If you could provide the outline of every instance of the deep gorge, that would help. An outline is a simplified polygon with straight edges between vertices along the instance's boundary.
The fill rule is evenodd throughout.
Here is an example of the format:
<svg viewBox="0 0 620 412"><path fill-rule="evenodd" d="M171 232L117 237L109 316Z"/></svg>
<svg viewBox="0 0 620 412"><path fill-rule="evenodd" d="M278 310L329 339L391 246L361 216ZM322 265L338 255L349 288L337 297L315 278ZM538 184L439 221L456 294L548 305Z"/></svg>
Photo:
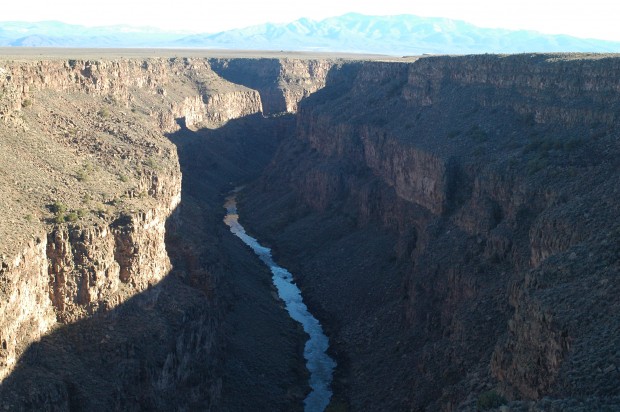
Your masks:
<svg viewBox="0 0 620 412"><path fill-rule="evenodd" d="M304 333L288 316L271 283L269 270L222 224L224 196L236 185L247 185L238 200L244 227L272 249L277 261L294 273L307 305L324 326L337 362L330 410L477 410L507 404L513 410L568 410L616 408L620 405L617 304L619 257L619 60L615 55L541 55L430 57L393 62L290 58L276 59L171 58L91 60L6 61L0 64L3 205L0 328L0 396L10 410L301 410L309 388L303 355ZM31 170L46 170L44 179Z"/></svg>

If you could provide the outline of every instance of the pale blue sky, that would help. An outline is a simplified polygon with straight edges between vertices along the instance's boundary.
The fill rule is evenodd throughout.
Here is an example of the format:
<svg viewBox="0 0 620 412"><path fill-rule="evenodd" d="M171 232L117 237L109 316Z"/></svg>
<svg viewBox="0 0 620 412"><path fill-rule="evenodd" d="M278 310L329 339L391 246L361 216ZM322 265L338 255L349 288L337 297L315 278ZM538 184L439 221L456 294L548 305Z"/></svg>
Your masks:
<svg viewBox="0 0 620 412"><path fill-rule="evenodd" d="M146 25L169 29L182 29L195 32L213 32L267 22L287 22L302 17L317 19L353 12L381 15L402 14L413 14L422 16L445 17L464 20L483 27L498 27L514 29L529 29L551 34L569 34L574 36L599 38L620 41L620 0L590 0L586 2L566 0L424 0L315 0L304 2L293 0L246 0L209 2L205 0L148 1L144 0L107 0L103 2L85 2L81 0L29 0L26 7L21 2L10 2L3 4L0 19L30 21L55 20L92 26L116 24Z"/></svg>

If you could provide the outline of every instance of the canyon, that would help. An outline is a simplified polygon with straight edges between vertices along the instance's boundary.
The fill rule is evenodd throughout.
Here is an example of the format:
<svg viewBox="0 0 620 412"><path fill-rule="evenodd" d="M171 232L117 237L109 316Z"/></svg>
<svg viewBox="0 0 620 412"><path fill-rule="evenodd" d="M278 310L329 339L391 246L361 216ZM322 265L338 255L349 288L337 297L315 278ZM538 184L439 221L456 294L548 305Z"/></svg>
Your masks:
<svg viewBox="0 0 620 412"><path fill-rule="evenodd" d="M71 59L66 56L6 56L0 60L0 342L0 397L8 410L210 410L214 411L301 410L310 388L303 353L306 333L290 318L271 281L270 271L224 224L224 200L234 187L245 186L236 196L243 227L272 251L276 261L291 271L310 311L321 322L330 342L329 353L337 362L329 411L386 410L613 410L620 407L620 324L617 319L620 258L620 178L619 169L620 58L614 55L544 54L415 57L389 60L360 60L330 56L234 56L162 51L159 56L109 55Z"/></svg>

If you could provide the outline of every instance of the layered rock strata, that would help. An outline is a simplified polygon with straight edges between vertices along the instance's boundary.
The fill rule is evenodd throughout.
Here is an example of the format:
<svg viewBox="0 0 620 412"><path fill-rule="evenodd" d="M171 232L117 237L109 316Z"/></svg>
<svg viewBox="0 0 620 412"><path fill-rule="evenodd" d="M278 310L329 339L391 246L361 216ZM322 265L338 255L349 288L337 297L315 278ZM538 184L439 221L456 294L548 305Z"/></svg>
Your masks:
<svg viewBox="0 0 620 412"><path fill-rule="evenodd" d="M617 231L617 204L618 103L617 56L579 55L424 57L410 63L351 63L333 68L327 75L327 86L300 104L296 138L284 142L270 168L241 205L249 226L260 239L267 239L295 273L314 310L323 315L340 357L340 401L355 410L469 409L491 397L512 399L516 408L549 396L568 405L577 393L593 404L614 402L616 366L608 349L591 350L588 345L604 341L617 322L606 317L593 322L593 313L612 311L611 297L617 265L611 240ZM590 378L597 384L582 385ZM308 241L298 245L300 235Z"/></svg>
<svg viewBox="0 0 620 412"><path fill-rule="evenodd" d="M323 87L330 68L338 63L325 59L317 59L303 60L286 58L278 59L261 58L249 61L241 59L216 59L210 63L214 71L224 78L235 83L243 84L259 91L265 114L290 113L296 113L298 102Z"/></svg>

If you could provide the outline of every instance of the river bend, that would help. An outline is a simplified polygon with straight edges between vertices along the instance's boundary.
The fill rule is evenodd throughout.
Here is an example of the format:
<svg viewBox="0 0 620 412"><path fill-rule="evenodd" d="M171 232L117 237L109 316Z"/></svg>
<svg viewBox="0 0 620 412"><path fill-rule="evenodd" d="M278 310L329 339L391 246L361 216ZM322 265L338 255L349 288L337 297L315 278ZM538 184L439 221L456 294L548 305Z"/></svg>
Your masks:
<svg viewBox="0 0 620 412"><path fill-rule="evenodd" d="M254 251L259 258L269 267L272 273L272 280L291 318L300 323L309 337L305 345L304 354L307 367L310 373L310 383L311 391L304 401L304 412L323 412L328 405L332 396L331 385L333 373L336 363L326 352L329 345L328 339L319 322L309 311L303 300L300 290L294 282L292 274L287 270L274 262L270 249L263 246L254 238L248 235L238 220L239 217L236 204L236 196L232 195L226 199L225 207L227 212L224 221L230 228L231 232L239 238Z"/></svg>

